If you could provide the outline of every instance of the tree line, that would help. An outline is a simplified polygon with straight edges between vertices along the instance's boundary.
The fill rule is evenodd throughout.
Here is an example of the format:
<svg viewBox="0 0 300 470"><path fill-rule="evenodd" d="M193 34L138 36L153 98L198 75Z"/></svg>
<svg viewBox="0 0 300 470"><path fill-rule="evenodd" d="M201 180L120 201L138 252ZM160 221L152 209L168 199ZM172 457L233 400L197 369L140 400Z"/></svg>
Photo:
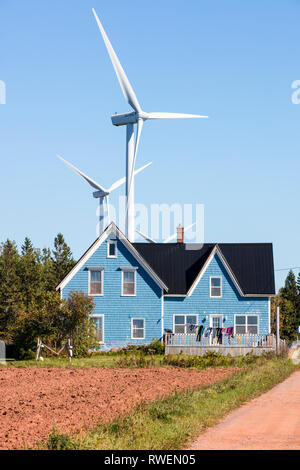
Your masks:
<svg viewBox="0 0 300 470"><path fill-rule="evenodd" d="M8 239L0 245L0 339L13 344L15 356L19 358L33 358L37 337L57 348L68 338L72 339L75 351L79 355L86 353L89 348L95 345L94 325L89 318L89 314L93 311L94 305L93 299L79 292L73 292L67 300L62 300L55 288L75 264L71 249L65 241L63 236L60 232L55 238L53 248L38 249L34 247L30 239L26 237L19 251L15 242Z"/></svg>
<svg viewBox="0 0 300 470"><path fill-rule="evenodd" d="M271 320L272 332L276 333L276 307L279 306L280 310L280 337L287 340L288 343L295 341L297 337L297 329L300 325L300 272L297 277L291 269L286 278L284 286L280 289L278 294L272 299L271 310Z"/></svg>

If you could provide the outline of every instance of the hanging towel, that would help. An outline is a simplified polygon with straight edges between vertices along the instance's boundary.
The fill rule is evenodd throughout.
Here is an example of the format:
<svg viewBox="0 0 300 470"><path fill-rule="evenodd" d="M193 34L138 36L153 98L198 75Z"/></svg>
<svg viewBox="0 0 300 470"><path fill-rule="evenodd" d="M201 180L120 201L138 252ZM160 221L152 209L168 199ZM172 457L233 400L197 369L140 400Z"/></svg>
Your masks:
<svg viewBox="0 0 300 470"><path fill-rule="evenodd" d="M196 341L201 341L201 336L203 328L203 325L199 325L201 326L198 326L197 330L197 334Z"/></svg>

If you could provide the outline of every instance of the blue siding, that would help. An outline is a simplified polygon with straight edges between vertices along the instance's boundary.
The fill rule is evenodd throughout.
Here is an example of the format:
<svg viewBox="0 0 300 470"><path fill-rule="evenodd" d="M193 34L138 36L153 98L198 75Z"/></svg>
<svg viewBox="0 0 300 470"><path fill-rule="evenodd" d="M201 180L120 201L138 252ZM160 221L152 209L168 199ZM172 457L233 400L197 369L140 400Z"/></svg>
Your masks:
<svg viewBox="0 0 300 470"><path fill-rule="evenodd" d="M169 328L173 330L173 314L198 314L198 324L203 324L204 328L210 326L210 315L215 314L222 314L223 318L223 327L227 327L234 326L234 314L259 314L259 333L264 334L269 333L269 315L268 298L255 297L253 298L240 296L240 295L218 255L215 255L198 284L193 293L190 297L165 297L164 306L164 328ZM222 298L210 298L210 276L222 276ZM224 317L226 317L227 321L224 321Z"/></svg>
<svg viewBox="0 0 300 470"><path fill-rule="evenodd" d="M154 338L161 338L161 298L162 294L161 287L157 285L119 239L117 239L117 258L107 258L107 244L110 239L116 240L115 236L110 235L80 269L63 289L62 297L66 298L71 291L82 291L88 295L88 267L97 266L104 267L104 277L103 296L94 296L95 306L94 314L104 315L104 348L119 347L128 344L147 344ZM269 298L246 298L241 296L235 286L217 254L216 254L190 297L164 297L164 328L169 328L173 330L173 314L198 314L198 324L202 323L205 327L210 326L210 315L217 314L222 314L224 327L234 326L234 314L257 314L259 318L259 333L264 334L269 333ZM121 295L121 267L137 267L136 276L136 297L125 297ZM131 340L131 318L145 318L145 338L141 340ZM222 276L222 298L210 298L210 276Z"/></svg>
<svg viewBox="0 0 300 470"><path fill-rule="evenodd" d="M63 289L62 295L65 299L71 291L81 291L88 295L88 271L87 267L96 266L100 266L104 267L104 285L103 296L94 296L95 307L94 314L104 314L104 337L105 347L119 347L128 344L138 344L149 343L152 339L161 337L161 298L162 294L161 287L157 285L144 269L130 253L120 240L117 240L117 258L107 258L107 242L111 239L116 240L113 236L105 241L87 261ZM125 297L121 295L121 277L122 273L120 267L138 267L136 274L136 296L132 297ZM131 340L131 318L145 318L145 340Z"/></svg>

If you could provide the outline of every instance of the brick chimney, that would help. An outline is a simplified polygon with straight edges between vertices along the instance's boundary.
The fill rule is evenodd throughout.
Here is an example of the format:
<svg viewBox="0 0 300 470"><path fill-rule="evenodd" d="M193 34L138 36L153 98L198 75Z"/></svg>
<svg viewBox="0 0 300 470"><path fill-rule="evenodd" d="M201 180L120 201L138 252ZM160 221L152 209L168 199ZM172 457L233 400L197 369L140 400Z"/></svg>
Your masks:
<svg viewBox="0 0 300 470"><path fill-rule="evenodd" d="M184 243L184 228L180 223L179 226L177 228L177 243Z"/></svg>

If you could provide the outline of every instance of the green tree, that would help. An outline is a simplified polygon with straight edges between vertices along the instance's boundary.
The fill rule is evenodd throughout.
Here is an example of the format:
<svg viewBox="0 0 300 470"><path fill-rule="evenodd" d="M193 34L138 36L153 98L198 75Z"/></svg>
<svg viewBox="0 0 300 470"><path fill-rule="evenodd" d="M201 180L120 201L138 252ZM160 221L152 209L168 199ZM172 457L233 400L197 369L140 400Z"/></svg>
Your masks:
<svg viewBox="0 0 300 470"><path fill-rule="evenodd" d="M1 244L0 249L0 329L1 335L4 339L7 338L8 330L9 326L16 320L17 312L21 302L20 287L20 280L18 274L18 266L20 258L15 242L8 239L5 243Z"/></svg>
<svg viewBox="0 0 300 470"><path fill-rule="evenodd" d="M94 303L92 298L80 292L71 292L67 300L60 299L59 293L53 292L45 292L42 296L39 308L31 304L27 311L20 309L15 323L11 327L10 331L16 351L17 358L34 358L38 337L47 345L55 349L61 348L66 342L69 337L74 348L74 355L79 356L83 356L87 354L90 349L95 349L98 345L95 335L95 325L89 317L94 308ZM47 353L46 349L43 353Z"/></svg>
<svg viewBox="0 0 300 470"><path fill-rule="evenodd" d="M46 261L45 267L48 271L47 276L48 277L47 281L47 288L51 290L55 288L59 283L73 267L76 263L74 259L70 248L65 241L63 236L60 232L54 239L54 248L52 252L51 261L50 265L47 256L47 251L43 254L47 257L43 259Z"/></svg>
<svg viewBox="0 0 300 470"><path fill-rule="evenodd" d="M296 339L296 330L300 323L299 300L299 293L297 285L296 278L292 270L288 274L285 283L284 287L280 289L279 294L280 318L280 336L290 342Z"/></svg>
<svg viewBox="0 0 300 470"><path fill-rule="evenodd" d="M21 248L21 254L18 266L18 274L20 281L20 293L22 302L24 306L27 310L32 302L37 302L41 294L43 287L42 282L43 268L41 261L40 251L34 248L30 239L26 237Z"/></svg>

